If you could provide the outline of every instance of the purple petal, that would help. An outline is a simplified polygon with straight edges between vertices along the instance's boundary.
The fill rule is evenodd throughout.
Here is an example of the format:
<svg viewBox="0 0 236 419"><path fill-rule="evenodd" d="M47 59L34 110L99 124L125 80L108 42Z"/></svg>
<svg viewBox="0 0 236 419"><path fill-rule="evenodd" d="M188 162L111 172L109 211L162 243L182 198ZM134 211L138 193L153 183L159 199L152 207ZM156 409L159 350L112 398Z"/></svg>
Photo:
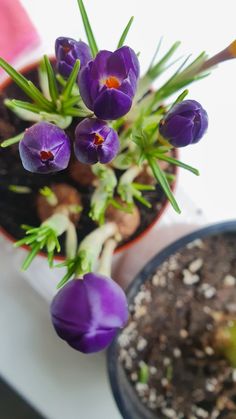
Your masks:
<svg viewBox="0 0 236 419"><path fill-rule="evenodd" d="M130 109L132 105L132 101L130 97L121 91L112 88L105 90L99 95L94 104L94 112L98 118L106 120L110 120L117 119L127 114Z"/></svg>

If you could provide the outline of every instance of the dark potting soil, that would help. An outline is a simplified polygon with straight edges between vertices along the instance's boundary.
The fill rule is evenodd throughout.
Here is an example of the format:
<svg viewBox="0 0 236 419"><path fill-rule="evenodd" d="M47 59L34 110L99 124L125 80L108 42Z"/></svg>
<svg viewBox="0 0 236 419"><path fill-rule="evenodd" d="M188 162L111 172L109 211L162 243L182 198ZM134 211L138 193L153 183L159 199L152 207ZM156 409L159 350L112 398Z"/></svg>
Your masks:
<svg viewBox="0 0 236 419"><path fill-rule="evenodd" d="M61 183L66 183L76 188L81 195L83 208L79 223L77 226L78 240L80 241L97 226L88 216L90 205L90 200L93 190L92 186L86 187L73 180L70 176L68 169L53 175L45 175L33 174L24 170L21 163L18 152L18 145L5 149L0 149L0 224L6 232L16 239L21 239L24 235L21 225L24 224L35 226L40 226L40 221L37 214L36 205L36 199L38 191L41 187ZM0 92L0 142L6 139L22 132L32 124L21 120L14 114L5 107L3 101L6 97L24 100L28 100L16 85L12 83L5 88L3 92ZM144 196L151 204L151 208L149 209L137 203L141 216L141 222L139 227L133 235L128 239L120 244L121 245L138 236L154 221L166 200L161 188L157 186L155 191L144 192ZM28 186L32 191L32 193L22 195L8 190L9 185L13 185ZM24 75L38 85L38 76L36 70L32 70ZM71 125L67 131L73 142L74 129L79 120ZM63 236L61 240L62 248L62 255L64 251L63 244ZM172 172L171 166L168 172Z"/></svg>
<svg viewBox="0 0 236 419"><path fill-rule="evenodd" d="M130 321L119 338L119 357L128 377L141 401L157 418L190 419L206 418L213 419L236 419L236 371L224 357L216 349L214 337L217 330L216 321L212 313L227 315L227 322L236 317L236 234L226 234L195 241L165 261L141 288L130 307Z"/></svg>

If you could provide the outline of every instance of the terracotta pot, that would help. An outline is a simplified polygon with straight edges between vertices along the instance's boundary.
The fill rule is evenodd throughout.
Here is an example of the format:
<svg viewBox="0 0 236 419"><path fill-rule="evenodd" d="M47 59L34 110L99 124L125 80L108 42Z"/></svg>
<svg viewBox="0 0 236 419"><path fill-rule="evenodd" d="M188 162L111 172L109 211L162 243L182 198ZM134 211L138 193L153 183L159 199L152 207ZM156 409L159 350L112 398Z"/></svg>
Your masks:
<svg viewBox="0 0 236 419"><path fill-rule="evenodd" d="M22 273L31 284L42 296L48 300L50 300L56 291L56 285L58 282L58 275L59 271L56 269L53 270L48 268L47 260L45 254L41 252L36 257L27 271ZM122 255L129 249L129 252L138 243L151 232L154 226L159 223L169 205L169 201L166 198L161 209L154 220L149 224L147 228L136 237L132 239L115 250L114 261L115 265L119 264ZM16 255L17 265L20 270L20 265L22 261L26 256L28 250L28 246L23 246L15 251ZM39 66L39 60L27 66L23 67L20 71L23 75L33 70ZM16 240L10 233L0 226L0 231L6 239L14 244ZM0 91L4 91L13 81L8 77L0 86ZM65 257L55 255L55 261L63 261ZM172 191L174 191L176 187L176 179L172 184ZM175 177L178 173L178 169L175 165L174 170ZM63 269L60 270L60 275L63 275ZM175 151L175 157L178 157L176 149ZM53 57L50 61L54 61Z"/></svg>

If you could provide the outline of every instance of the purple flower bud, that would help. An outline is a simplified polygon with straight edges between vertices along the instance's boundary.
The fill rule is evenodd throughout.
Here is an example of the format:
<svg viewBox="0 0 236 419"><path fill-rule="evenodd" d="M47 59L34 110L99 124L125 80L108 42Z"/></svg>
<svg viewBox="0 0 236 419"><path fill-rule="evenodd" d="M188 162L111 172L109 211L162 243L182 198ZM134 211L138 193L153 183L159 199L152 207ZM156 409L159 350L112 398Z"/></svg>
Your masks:
<svg viewBox="0 0 236 419"><path fill-rule="evenodd" d="M128 310L126 296L120 286L111 279L99 274L89 273L84 275L84 279L74 279L68 282L55 296L51 304L51 312L52 322L57 334L71 346L75 349L81 352L86 353L98 352L110 344L119 329L123 327L126 323L128 318Z"/></svg>
<svg viewBox="0 0 236 419"><path fill-rule="evenodd" d="M208 117L207 113L197 101L193 100L185 100L173 106L173 108L169 111L165 117L160 123L159 131L162 136L166 139L175 147L184 147L190 144L197 143L203 136L207 129L208 125Z"/></svg>
<svg viewBox="0 0 236 419"><path fill-rule="evenodd" d="M45 174L59 171L65 169L68 165L71 151L71 147L69 138L62 129L48 122L40 122L35 124L26 130L23 138L19 144L19 151L23 166L28 171L36 173L43 173Z"/></svg>
<svg viewBox="0 0 236 419"><path fill-rule="evenodd" d="M80 68L86 65L92 58L91 52L89 46L85 43L81 41L77 41L73 39L64 37L60 37L56 39L55 50L57 62L57 68L59 73L66 78L68 78L72 70L77 59L81 60L80 61Z"/></svg>
<svg viewBox="0 0 236 419"><path fill-rule="evenodd" d="M75 136L74 149L76 157L80 162L89 164L93 164L99 162L104 164L110 162L117 154L119 150L119 140L117 132L115 130L108 126L106 122L101 120L95 119L91 119L87 118L77 125L75 132Z"/></svg>
<svg viewBox="0 0 236 419"><path fill-rule="evenodd" d="M79 83L80 93L83 100L87 107L93 111L97 117L106 120L112 120L124 116L130 109L132 105L132 100L136 92L137 82L139 75L139 62L135 53L131 48L124 46L114 52L103 50L98 53L94 60L90 61L81 71L79 75Z"/></svg>

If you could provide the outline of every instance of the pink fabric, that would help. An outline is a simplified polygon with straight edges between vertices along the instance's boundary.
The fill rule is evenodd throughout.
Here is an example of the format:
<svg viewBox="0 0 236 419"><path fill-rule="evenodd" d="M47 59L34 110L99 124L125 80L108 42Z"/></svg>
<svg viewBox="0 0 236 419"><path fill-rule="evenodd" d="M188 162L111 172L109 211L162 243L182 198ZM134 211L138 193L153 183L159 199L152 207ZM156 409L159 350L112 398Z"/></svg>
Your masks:
<svg viewBox="0 0 236 419"><path fill-rule="evenodd" d="M18 0L0 0L0 56L10 62L14 62L17 57L24 52L29 51L39 42L39 37L25 10L21 4Z"/></svg>

